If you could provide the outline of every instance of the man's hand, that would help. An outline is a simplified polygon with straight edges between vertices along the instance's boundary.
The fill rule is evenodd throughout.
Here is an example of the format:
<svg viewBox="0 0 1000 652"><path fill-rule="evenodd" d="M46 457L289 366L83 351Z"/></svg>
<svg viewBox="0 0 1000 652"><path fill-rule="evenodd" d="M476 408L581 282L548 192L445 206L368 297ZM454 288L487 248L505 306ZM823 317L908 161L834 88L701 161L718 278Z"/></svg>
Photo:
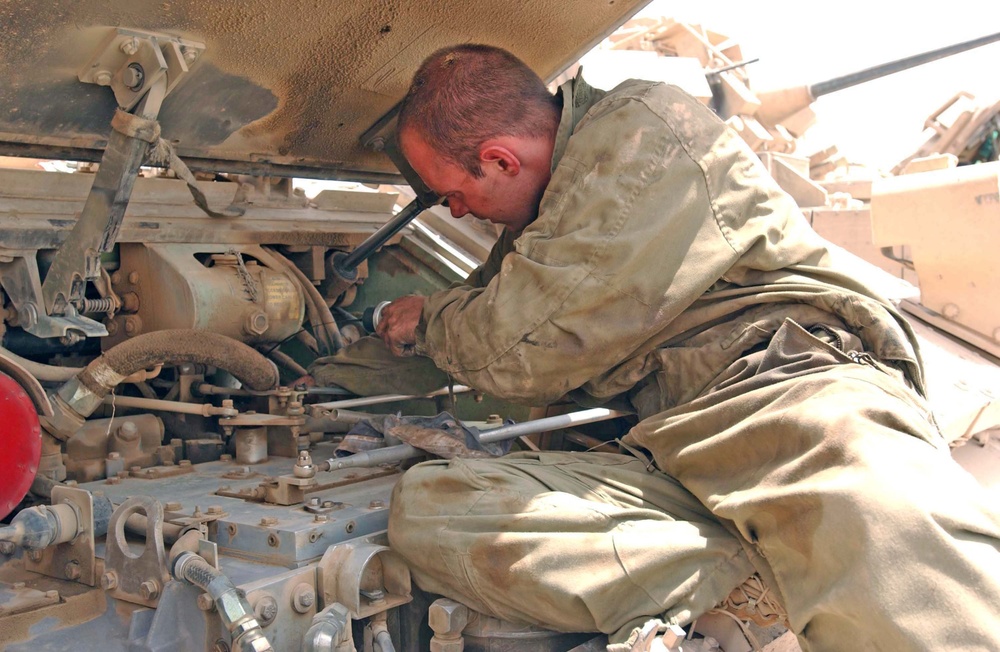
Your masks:
<svg viewBox="0 0 1000 652"><path fill-rule="evenodd" d="M415 330L419 322L425 300L422 296L411 295L398 298L382 309L376 334L381 337L392 353L397 356L409 356L414 354L415 336Z"/></svg>

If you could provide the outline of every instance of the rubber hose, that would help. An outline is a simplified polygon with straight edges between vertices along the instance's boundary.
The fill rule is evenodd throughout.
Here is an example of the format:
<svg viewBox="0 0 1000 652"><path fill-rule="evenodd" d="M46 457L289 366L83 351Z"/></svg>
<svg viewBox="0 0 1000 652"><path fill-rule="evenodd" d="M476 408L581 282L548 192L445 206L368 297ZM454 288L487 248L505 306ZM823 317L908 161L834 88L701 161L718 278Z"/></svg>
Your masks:
<svg viewBox="0 0 1000 652"><path fill-rule="evenodd" d="M229 337L206 331L178 329L151 332L137 336L114 347L92 362L78 375L79 381L96 395L103 398L124 378L136 372L158 364L196 363L218 367L230 373L247 387L259 391L269 390L279 384L277 368L261 354L245 344Z"/></svg>

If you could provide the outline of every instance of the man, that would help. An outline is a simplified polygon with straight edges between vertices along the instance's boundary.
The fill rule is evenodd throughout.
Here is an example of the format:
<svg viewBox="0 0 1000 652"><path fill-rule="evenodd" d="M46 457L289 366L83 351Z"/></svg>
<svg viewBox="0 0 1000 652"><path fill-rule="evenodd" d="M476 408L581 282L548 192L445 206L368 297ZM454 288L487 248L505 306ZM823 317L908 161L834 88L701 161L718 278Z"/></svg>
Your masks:
<svg viewBox="0 0 1000 652"><path fill-rule="evenodd" d="M506 227L488 261L463 285L422 297L403 297L384 308L378 333L395 354L412 349L464 384L512 401L541 406L567 395L582 404L630 409L640 419L623 442L636 456L559 453L517 454L496 460L431 461L407 471L393 495L389 534L392 546L409 560L418 585L497 616L567 631L605 631L620 643L651 617L682 624L711 608L756 571L784 603L790 627L807 650L1000 649L1000 517L979 486L952 462L924 401L919 356L911 330L891 306L855 280L741 141L700 103L672 86L631 80L608 92L589 88L579 76L550 95L536 75L509 53L488 46L463 45L436 52L418 70L399 114L398 136L404 155L428 186L446 198L454 217L470 213Z"/></svg>

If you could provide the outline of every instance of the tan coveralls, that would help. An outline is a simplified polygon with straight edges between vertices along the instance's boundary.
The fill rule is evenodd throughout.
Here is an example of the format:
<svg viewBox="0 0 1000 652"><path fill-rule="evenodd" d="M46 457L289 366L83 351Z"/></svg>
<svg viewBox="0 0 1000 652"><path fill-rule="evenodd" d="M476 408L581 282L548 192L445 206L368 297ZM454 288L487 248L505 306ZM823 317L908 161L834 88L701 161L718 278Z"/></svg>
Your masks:
<svg viewBox="0 0 1000 652"><path fill-rule="evenodd" d="M568 631L603 631L621 638L652 615L683 623L711 608L756 569L778 590L804 650L1000 650L1000 515L972 478L953 463L924 403L921 370L912 332L891 306L851 277L840 253L814 233L790 198L776 187L752 152L705 107L674 87L632 80L605 94L577 79L562 86L563 111L548 185L537 218L517 239L507 234L467 284L428 297L417 334L417 351L460 382L509 400L542 406L568 394L582 404L632 409L642 419L624 441L651 454L655 469L632 456L560 453L515 454L500 460L429 461L406 472L392 499L390 542L409 562L419 585L500 617Z"/></svg>

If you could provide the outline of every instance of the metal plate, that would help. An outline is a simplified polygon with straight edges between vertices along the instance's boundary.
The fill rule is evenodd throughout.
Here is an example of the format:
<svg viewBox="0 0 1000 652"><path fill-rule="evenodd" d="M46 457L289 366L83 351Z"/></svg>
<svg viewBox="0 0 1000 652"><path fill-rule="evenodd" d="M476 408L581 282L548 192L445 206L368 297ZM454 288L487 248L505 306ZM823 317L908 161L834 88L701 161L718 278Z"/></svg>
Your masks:
<svg viewBox="0 0 1000 652"><path fill-rule="evenodd" d="M111 88L78 81L81 65L92 61L115 28L153 32L205 44L205 49L166 99L159 116L164 137L176 143L180 156L190 158L193 168L374 180L395 178L396 170L385 155L364 149L358 139L400 100L419 61L440 47L460 42L482 42L511 49L544 77L553 77L639 9L648 0L498 0L494 2L388 1L345 0L337 3L283 3L254 0L244 2L85 0L71 3L54 0L10 0L0 7L4 36L0 44L0 154L94 159L105 145L116 102Z"/></svg>

